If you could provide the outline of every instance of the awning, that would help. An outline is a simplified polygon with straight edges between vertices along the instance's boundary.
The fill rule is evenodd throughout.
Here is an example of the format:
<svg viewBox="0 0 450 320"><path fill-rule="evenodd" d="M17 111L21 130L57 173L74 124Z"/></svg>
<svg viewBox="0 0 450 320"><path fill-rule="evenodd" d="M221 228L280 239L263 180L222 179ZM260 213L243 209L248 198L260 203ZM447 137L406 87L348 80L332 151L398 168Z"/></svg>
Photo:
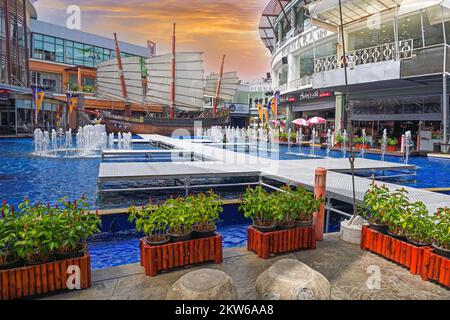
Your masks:
<svg viewBox="0 0 450 320"><path fill-rule="evenodd" d="M270 0L263 12L260 20L259 29L260 37L263 42L268 49L273 53L276 43L276 38L274 26L275 26L275 21L277 18L283 11L286 6L292 0Z"/></svg>
<svg viewBox="0 0 450 320"><path fill-rule="evenodd" d="M441 6L448 8L450 8L450 0L403 0L400 6L397 16L401 16L413 13L414 12Z"/></svg>
<svg viewBox="0 0 450 320"><path fill-rule="evenodd" d="M375 1L371 0L342 0L342 5L343 23L344 25L370 17L371 15L393 9L398 6L401 0L379 0ZM306 6L309 10L310 16L317 19L337 26L341 25L339 6L339 0L318 0Z"/></svg>
<svg viewBox="0 0 450 320"><path fill-rule="evenodd" d="M431 24L433 25L438 23L442 23L443 20L446 21L450 20L450 0L403 0L401 4L398 12L397 17L406 16L404 15L412 14L416 12L425 11L428 15Z"/></svg>

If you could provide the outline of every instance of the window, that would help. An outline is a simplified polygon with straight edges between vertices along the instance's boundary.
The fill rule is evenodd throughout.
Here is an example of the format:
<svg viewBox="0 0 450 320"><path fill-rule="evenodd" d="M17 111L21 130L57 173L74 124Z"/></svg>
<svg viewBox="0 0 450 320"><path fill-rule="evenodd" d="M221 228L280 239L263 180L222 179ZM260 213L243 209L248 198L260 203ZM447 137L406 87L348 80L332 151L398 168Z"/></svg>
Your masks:
<svg viewBox="0 0 450 320"><path fill-rule="evenodd" d="M416 14L404 17L398 18L398 26L399 40L405 40L414 39L414 48L422 47L423 45L422 31L421 22L421 13L416 13Z"/></svg>

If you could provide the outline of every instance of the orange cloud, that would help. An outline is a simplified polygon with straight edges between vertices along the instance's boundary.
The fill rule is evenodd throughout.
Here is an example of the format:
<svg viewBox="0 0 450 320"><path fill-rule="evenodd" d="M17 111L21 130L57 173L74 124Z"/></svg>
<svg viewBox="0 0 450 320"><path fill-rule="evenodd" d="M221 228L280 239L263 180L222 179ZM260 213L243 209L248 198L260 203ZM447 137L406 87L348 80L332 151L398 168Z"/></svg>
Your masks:
<svg viewBox="0 0 450 320"><path fill-rule="evenodd" d="M159 53L165 53L170 50L172 22L177 22L177 49L181 51L200 51L205 52L206 68L208 72L218 70L222 54L227 54L226 71L238 71L242 79L261 78L269 69L270 54L259 39L258 26L261 13L268 0L184 0L154 0L150 1L134 0L129 1L103 0L90 1L86 0L39 0L36 5L40 19L59 24L64 24L67 16L65 12L67 5L78 4L82 10L82 30L84 31L111 37L113 32L118 32L121 40L140 45L145 45L148 39L157 43Z"/></svg>

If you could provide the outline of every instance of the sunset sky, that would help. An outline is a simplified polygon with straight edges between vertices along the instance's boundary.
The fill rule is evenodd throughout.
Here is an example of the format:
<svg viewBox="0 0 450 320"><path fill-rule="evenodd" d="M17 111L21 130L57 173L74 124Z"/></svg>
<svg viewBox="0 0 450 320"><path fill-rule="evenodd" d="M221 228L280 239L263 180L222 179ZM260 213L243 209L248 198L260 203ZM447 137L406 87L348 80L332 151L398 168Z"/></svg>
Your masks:
<svg viewBox="0 0 450 320"><path fill-rule="evenodd" d="M158 46L158 54L168 53L170 49L172 21L177 23L177 49L181 51L199 51L205 53L205 67L207 72L218 71L222 54L227 54L225 71L238 71L240 78L247 80L262 78L269 70L270 54L259 39L258 26L260 14L269 0L113 0L39 0L35 3L39 19L61 25L65 25L67 17L66 8L70 5L78 5L82 11L82 31L112 37L113 32L118 32L120 40L145 46L147 39L156 42Z"/></svg>

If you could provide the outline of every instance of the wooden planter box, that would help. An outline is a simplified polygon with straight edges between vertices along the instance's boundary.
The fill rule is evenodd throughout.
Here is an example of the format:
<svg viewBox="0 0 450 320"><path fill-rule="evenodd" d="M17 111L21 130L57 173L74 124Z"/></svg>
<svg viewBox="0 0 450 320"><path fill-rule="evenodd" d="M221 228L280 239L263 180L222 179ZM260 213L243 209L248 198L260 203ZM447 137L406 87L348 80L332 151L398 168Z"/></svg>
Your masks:
<svg viewBox="0 0 450 320"><path fill-rule="evenodd" d="M429 247L417 247L408 243L380 233L364 225L362 232L361 245L361 249L373 252L399 264L409 269L412 275L420 275L426 251L430 249Z"/></svg>
<svg viewBox="0 0 450 320"><path fill-rule="evenodd" d="M70 275L67 274L67 268L74 265L78 266L81 272L80 277L80 281L81 289L88 289L91 285L91 278L90 255L86 254L84 257L53 262L35 266L29 266L13 269L0 271L0 300L10 300L23 298L67 289L67 280Z"/></svg>
<svg viewBox="0 0 450 320"><path fill-rule="evenodd" d="M218 234L212 237L192 240L174 243L158 246L150 246L142 239L140 242L141 266L145 268L146 275L151 276L156 276L161 271L166 271L185 266L209 262L213 262L219 264L223 261L222 244L222 236Z"/></svg>
<svg viewBox="0 0 450 320"><path fill-rule="evenodd" d="M255 229L250 225L248 228L248 251L254 252L262 259L268 259L273 254L279 254L297 251L305 249L316 249L316 241L314 226L302 228L298 228L287 230L263 233Z"/></svg>
<svg viewBox="0 0 450 320"><path fill-rule="evenodd" d="M425 251L422 266L420 274L423 280L427 281L431 280L441 284L447 287L450 287L450 259L440 256L434 253L432 248Z"/></svg>

